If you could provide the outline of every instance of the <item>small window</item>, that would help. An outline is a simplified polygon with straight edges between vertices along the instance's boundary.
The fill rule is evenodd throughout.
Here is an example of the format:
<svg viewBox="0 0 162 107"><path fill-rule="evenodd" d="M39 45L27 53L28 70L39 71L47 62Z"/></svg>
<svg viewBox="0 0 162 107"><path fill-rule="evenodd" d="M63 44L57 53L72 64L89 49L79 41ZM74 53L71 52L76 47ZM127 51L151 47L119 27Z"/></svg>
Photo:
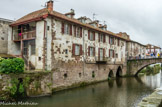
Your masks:
<svg viewBox="0 0 162 107"><path fill-rule="evenodd" d="M95 78L95 73L96 72L92 71L92 78Z"/></svg>
<svg viewBox="0 0 162 107"><path fill-rule="evenodd" d="M81 73L79 73L79 77L81 77Z"/></svg>
<svg viewBox="0 0 162 107"><path fill-rule="evenodd" d="M66 72L64 75L64 79L66 79L68 77Z"/></svg>
<svg viewBox="0 0 162 107"><path fill-rule="evenodd" d="M65 54L68 54L68 49L66 49L65 52Z"/></svg>
<svg viewBox="0 0 162 107"><path fill-rule="evenodd" d="M39 61L41 61L41 57L38 57Z"/></svg>
<svg viewBox="0 0 162 107"><path fill-rule="evenodd" d="M51 29L50 28L50 26L47 26L47 30Z"/></svg>

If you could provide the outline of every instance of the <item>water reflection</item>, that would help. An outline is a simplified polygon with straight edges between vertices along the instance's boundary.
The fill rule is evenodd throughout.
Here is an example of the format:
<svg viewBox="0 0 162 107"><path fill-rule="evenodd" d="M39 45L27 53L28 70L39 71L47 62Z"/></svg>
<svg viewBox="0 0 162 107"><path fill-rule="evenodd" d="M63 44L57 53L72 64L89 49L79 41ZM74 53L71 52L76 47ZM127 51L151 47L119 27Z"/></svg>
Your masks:
<svg viewBox="0 0 162 107"><path fill-rule="evenodd" d="M115 80L112 80L108 82L105 82L93 85L85 86L87 87L78 88L71 90L64 91L57 93L50 97L34 98L30 99L27 100L37 102L40 104L37 106L42 107L46 106L49 107L131 107L135 106L139 103L142 98L148 95L153 92L153 89L157 88L161 86L162 86L162 77L160 72L159 74L150 76L145 76L137 78L129 77L131 78L119 78Z"/></svg>

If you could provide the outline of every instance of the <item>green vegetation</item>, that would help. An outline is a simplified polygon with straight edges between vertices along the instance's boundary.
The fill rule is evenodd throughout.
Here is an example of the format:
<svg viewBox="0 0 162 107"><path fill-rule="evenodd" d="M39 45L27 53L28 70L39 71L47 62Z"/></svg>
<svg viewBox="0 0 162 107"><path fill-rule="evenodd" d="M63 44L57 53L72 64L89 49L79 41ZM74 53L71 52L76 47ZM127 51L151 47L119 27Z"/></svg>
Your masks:
<svg viewBox="0 0 162 107"><path fill-rule="evenodd" d="M0 58L0 73L6 73L4 74L15 73L23 73L24 71L24 60L20 58L8 59L6 59Z"/></svg>
<svg viewBox="0 0 162 107"><path fill-rule="evenodd" d="M27 88L29 84L30 80L29 76L28 78L27 76L25 79L21 81L20 79L12 78L10 82L12 84L10 85L12 86L8 87L8 91L10 94L10 96L11 98L24 97L26 94L25 88Z"/></svg>
<svg viewBox="0 0 162 107"><path fill-rule="evenodd" d="M160 72L161 68L160 64L157 64L153 66L149 66L141 70L140 73L142 73L148 75L152 74L156 74Z"/></svg>

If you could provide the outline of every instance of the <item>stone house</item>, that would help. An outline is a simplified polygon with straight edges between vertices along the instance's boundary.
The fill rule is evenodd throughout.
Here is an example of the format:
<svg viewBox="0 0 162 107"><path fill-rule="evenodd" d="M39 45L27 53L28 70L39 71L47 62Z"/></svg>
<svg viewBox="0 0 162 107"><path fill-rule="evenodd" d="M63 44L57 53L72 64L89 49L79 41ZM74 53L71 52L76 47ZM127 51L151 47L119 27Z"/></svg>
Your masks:
<svg viewBox="0 0 162 107"><path fill-rule="evenodd" d="M126 53L127 59L138 59L140 55L141 58L146 58L146 45L141 44L141 43L131 40L129 35L127 33L123 33L121 32L116 35L119 35L129 40L127 41L126 45L127 43L126 48Z"/></svg>
<svg viewBox="0 0 162 107"><path fill-rule="evenodd" d="M1 49L0 50L0 54L7 54L8 50L8 33L10 32L10 28L9 25L14 21L2 18L0 18L0 45Z"/></svg>
<svg viewBox="0 0 162 107"><path fill-rule="evenodd" d="M146 48L146 52L148 55L149 58L150 56L150 54L154 53L155 55L156 56L157 56L159 52L160 55L161 51L161 48L158 46L157 46L150 44L145 45L148 46Z"/></svg>
<svg viewBox="0 0 162 107"><path fill-rule="evenodd" d="M92 20L86 16L75 19L75 12L72 8L69 12L64 14L57 12L53 9L53 1L51 0L46 3L47 4L46 8L30 13L14 22L10 26L10 32L8 35L8 54L10 54L18 57L22 57L25 61L26 69L31 70L47 70L52 71L53 83L54 83L53 88L57 88L57 89L73 85L78 83L85 82L92 82L105 80L110 77L113 77L125 75L127 70L126 62L128 57L133 56L143 55L145 52L145 46L141 44L134 41L130 40L129 35L122 33L116 34L107 30L107 25L100 24L98 20ZM138 52L135 51L138 50Z"/></svg>

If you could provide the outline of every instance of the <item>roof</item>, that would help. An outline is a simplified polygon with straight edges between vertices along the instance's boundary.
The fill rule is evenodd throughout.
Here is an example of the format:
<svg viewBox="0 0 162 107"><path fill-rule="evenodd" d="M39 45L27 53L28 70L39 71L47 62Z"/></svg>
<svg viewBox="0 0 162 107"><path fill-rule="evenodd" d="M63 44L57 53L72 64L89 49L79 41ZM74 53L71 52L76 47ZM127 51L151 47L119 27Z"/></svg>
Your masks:
<svg viewBox="0 0 162 107"><path fill-rule="evenodd" d="M116 36L114 37L120 38L124 40L128 41L128 39L126 39L114 33L107 30L108 31L105 31L99 28L96 28L88 24L81 23L80 21L74 18L70 18L68 17L64 14L62 14L58 12L54 11L50 11L46 8L39 10L31 13L19 19L11 24L11 26L14 26L24 24L25 22L27 23L32 21L41 20L42 18L46 18L45 16L47 15L62 19L68 21L82 26L90 29L100 31L98 32L109 34L107 35Z"/></svg>
<svg viewBox="0 0 162 107"><path fill-rule="evenodd" d="M130 42L132 42L136 43L145 47L147 47L147 46L136 41L130 40Z"/></svg>
<svg viewBox="0 0 162 107"><path fill-rule="evenodd" d="M0 18L0 21L3 21L12 23L14 21L12 20L2 18Z"/></svg>

